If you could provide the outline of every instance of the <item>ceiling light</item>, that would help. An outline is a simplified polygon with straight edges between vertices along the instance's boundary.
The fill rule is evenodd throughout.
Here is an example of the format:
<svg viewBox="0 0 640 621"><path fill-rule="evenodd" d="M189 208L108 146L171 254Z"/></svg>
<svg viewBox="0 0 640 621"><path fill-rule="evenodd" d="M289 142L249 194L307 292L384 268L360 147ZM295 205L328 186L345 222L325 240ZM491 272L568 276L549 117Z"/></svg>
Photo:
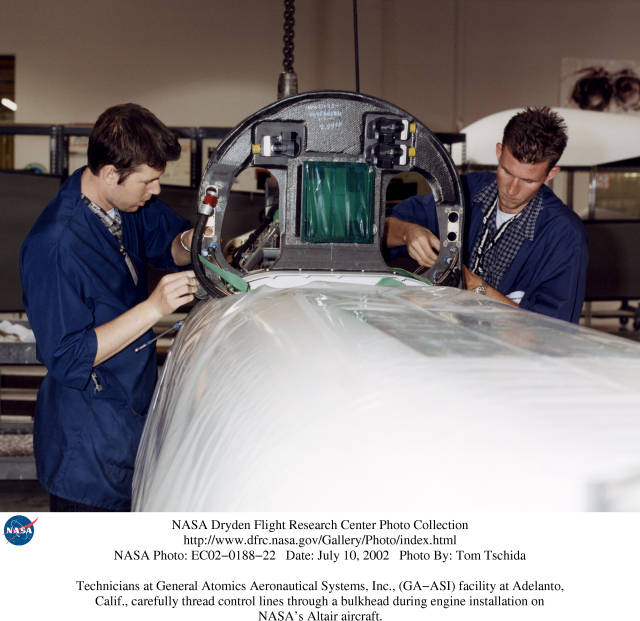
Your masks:
<svg viewBox="0 0 640 621"><path fill-rule="evenodd" d="M15 112L15 110L16 112L18 107L16 103L10 99L6 98L2 98L0 101L1 104L7 108Z"/></svg>

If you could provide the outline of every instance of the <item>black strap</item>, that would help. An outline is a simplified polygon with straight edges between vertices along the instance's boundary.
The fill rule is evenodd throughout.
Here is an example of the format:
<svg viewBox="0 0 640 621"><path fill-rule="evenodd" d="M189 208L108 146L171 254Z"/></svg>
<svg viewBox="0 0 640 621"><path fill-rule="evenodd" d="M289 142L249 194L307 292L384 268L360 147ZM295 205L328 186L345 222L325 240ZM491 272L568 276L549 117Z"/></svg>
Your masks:
<svg viewBox="0 0 640 621"><path fill-rule="evenodd" d="M489 241L487 246L490 229L489 221L490 217L496 217L496 213L498 202L497 197L490 209L484 214L480 242L475 252L474 260L471 267L471 271L479 275L483 276L485 271L482 264L483 256L489 253L502 236L509 226L520 216L521 212L508 219L498 228L495 234Z"/></svg>

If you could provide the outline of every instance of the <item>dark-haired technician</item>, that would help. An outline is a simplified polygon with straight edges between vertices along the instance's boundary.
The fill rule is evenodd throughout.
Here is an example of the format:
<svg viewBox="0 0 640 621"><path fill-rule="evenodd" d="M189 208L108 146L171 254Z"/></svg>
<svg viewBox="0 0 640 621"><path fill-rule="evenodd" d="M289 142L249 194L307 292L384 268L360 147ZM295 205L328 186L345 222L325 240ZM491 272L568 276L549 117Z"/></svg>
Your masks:
<svg viewBox="0 0 640 621"><path fill-rule="evenodd" d="M134 104L124 104L107 109L98 119L89 138L88 166L77 171L67 180L36 221L21 250L20 262L25 308L36 337L38 357L48 369L38 395L34 428L34 446L39 480L51 495L51 511L130 511L132 476L137 447L156 380L156 354L154 345L135 352L135 348L152 338L151 327L162 317L192 300L197 285L193 271L175 271L190 262L191 226L156 198L166 163L178 159L181 148L174 134L147 109ZM165 276L149 296L147 292L146 264L176 272Z"/></svg>
<svg viewBox="0 0 640 621"><path fill-rule="evenodd" d="M546 185L560 170L556 165L566 146L567 136L564 120L547 107L526 109L512 117L505 128L502 143L496 144L497 173L472 173L462 177L468 205L464 272L466 288L509 304L572 322L578 322L584 298L588 257L586 232L580 218L560 201ZM440 245L435 205L432 196L421 196L408 199L396 207L387 221L386 241L393 257L405 251L421 265L431 267L436 260Z"/></svg>

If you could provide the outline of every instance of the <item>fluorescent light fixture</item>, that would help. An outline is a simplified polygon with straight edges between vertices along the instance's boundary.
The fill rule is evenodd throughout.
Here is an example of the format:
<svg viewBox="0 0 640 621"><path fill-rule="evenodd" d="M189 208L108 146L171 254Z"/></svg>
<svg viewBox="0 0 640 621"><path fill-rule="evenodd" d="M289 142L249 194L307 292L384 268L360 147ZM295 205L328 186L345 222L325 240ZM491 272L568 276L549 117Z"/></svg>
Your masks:
<svg viewBox="0 0 640 621"><path fill-rule="evenodd" d="M18 107L16 103L10 99L6 98L2 98L0 101L1 104L7 108L15 112L15 110L16 112Z"/></svg>

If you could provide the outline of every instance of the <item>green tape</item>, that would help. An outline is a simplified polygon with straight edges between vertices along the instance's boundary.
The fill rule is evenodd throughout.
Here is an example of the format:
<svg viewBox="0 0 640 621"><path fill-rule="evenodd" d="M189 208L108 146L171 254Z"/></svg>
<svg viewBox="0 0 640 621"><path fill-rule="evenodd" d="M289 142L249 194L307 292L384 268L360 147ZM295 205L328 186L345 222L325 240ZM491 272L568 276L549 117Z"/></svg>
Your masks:
<svg viewBox="0 0 640 621"><path fill-rule="evenodd" d="M376 284L376 286L406 286L405 284L398 280L392 277L382 277Z"/></svg>
<svg viewBox="0 0 640 621"><path fill-rule="evenodd" d="M225 270L218 265L210 262L200 255L199 258L202 263L217 274L222 279L238 291L245 292L249 290L250 286L243 278L229 271Z"/></svg>
<svg viewBox="0 0 640 621"><path fill-rule="evenodd" d="M399 275L416 279L426 283L426 284L433 285L433 282L426 278L418 275L412 272L399 268L392 268L393 272Z"/></svg>

